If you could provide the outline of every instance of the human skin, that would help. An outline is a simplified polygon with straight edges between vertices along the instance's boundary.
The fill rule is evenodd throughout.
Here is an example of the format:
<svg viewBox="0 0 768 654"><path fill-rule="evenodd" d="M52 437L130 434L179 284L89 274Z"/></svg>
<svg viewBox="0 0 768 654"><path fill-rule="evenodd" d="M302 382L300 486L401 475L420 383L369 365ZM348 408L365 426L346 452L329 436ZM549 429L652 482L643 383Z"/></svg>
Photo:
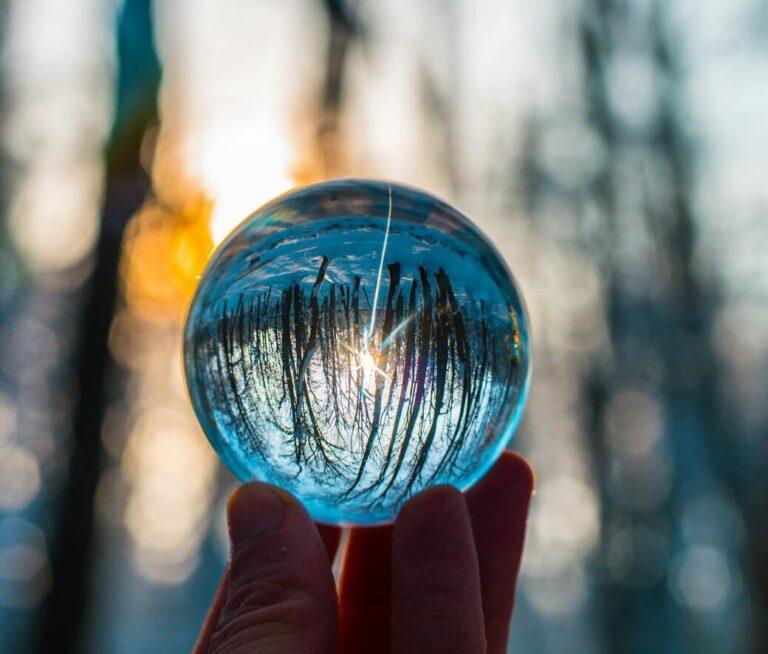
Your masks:
<svg viewBox="0 0 768 654"><path fill-rule="evenodd" d="M339 544L340 529L315 524L298 501L285 491L256 481L239 487L231 496L227 507L231 552L230 559L193 652L239 654L374 654L388 652L399 654L500 654L506 651L529 504L535 479L529 465L521 456L507 451L482 480L464 494L449 486L437 486L424 491L406 503L392 526L351 530L337 591L330 567Z"/></svg>

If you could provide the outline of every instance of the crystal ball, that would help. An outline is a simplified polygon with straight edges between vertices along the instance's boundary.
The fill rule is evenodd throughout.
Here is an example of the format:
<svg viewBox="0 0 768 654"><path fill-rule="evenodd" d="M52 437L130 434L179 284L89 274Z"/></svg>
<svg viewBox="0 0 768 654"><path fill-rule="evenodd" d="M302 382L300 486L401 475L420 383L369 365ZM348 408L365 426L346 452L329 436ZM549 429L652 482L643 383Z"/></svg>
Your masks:
<svg viewBox="0 0 768 654"><path fill-rule="evenodd" d="M336 524L377 524L392 521L405 500L427 487L447 483L465 490L485 473L507 445L520 419L529 386L530 354L528 319L521 296L498 252L470 220L444 201L412 187L369 180L336 180L309 186L284 194L255 211L228 236L211 258L191 305L184 333L184 358L189 393L202 428L219 456L241 481L259 479L279 486L298 496L315 520Z"/></svg>

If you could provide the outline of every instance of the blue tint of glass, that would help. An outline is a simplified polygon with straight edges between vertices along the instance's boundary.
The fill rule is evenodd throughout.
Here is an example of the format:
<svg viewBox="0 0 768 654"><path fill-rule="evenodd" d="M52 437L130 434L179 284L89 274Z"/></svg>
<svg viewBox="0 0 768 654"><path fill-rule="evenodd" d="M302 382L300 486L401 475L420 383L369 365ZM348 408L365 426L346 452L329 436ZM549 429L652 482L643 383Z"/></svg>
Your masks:
<svg viewBox="0 0 768 654"><path fill-rule="evenodd" d="M240 480L260 479L281 486L298 497L316 520L328 523L375 524L391 521L405 500L427 487L447 482L463 490L479 479L499 456L518 425L527 394L530 364L528 321L521 296L497 251L466 217L433 195L405 186L370 180L336 180L310 186L283 195L257 210L234 230L211 258L193 301L185 329L185 366L191 399L205 433L219 455Z"/></svg>

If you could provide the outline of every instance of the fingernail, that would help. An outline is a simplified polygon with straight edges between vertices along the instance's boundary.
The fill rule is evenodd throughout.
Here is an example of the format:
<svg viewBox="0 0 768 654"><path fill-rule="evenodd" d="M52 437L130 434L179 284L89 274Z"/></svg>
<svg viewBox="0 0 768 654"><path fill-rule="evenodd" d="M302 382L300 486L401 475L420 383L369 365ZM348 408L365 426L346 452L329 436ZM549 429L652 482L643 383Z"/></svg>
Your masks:
<svg viewBox="0 0 768 654"><path fill-rule="evenodd" d="M234 492L228 503L228 520L230 540L233 547L249 542L256 536L281 524L285 518L286 508L286 502L278 490L263 484L249 484L241 487Z"/></svg>

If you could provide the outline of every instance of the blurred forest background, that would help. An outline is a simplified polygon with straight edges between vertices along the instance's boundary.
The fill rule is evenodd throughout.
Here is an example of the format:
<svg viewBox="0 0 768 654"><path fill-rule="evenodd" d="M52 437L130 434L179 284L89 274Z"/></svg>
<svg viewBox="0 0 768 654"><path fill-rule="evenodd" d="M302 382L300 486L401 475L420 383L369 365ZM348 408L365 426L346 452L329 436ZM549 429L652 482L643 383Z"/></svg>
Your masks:
<svg viewBox="0 0 768 654"><path fill-rule="evenodd" d="M0 651L172 652L190 649L226 558L223 501L234 483L205 441L189 408L180 364L180 332L187 302L211 249L247 212L294 185L340 176L375 176L421 185L458 205L493 239L520 283L532 314L536 358L532 393L523 426L512 444L531 459L539 477L511 640L510 653L768 654L768 56L768 4L763 0L360 0L0 0Z"/></svg>

